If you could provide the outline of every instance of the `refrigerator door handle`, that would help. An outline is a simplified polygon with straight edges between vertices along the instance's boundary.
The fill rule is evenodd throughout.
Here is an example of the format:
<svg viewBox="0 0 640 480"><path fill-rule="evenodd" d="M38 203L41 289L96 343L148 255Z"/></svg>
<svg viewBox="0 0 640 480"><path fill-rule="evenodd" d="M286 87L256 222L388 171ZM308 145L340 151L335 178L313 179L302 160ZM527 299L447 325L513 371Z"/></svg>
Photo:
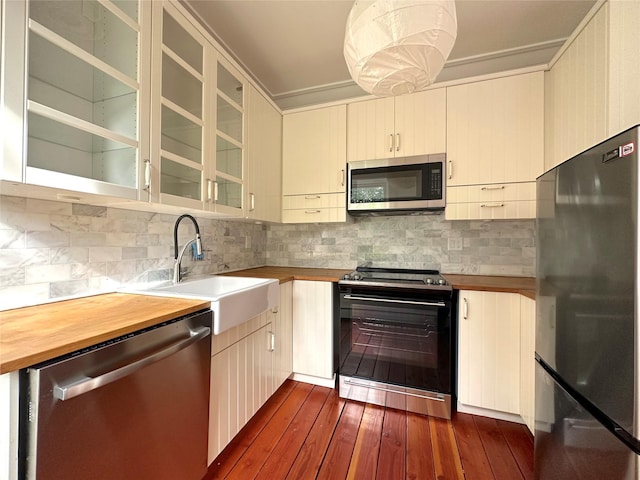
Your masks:
<svg viewBox="0 0 640 480"><path fill-rule="evenodd" d="M141 359L96 377L85 377L62 386L56 385L53 389L53 396L57 399L64 401L86 393L130 375L148 365L154 363L178 352L186 348L211 334L211 329L208 327L200 327L194 330L189 330L190 337L179 341L168 346L152 354Z"/></svg>

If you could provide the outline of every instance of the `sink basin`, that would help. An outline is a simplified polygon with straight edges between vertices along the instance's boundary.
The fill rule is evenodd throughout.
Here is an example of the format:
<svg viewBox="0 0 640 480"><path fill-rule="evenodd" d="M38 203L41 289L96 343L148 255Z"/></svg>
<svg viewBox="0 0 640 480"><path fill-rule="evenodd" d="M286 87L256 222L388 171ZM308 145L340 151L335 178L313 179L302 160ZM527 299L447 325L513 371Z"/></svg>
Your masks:
<svg viewBox="0 0 640 480"><path fill-rule="evenodd" d="M236 326L270 309L279 306L279 281L275 279L270 279L246 277L220 276L214 275L192 280L188 280L177 284L163 285L135 290L133 293L142 293L150 295L184 298L192 298L210 301L214 319L213 333L217 334Z"/></svg>

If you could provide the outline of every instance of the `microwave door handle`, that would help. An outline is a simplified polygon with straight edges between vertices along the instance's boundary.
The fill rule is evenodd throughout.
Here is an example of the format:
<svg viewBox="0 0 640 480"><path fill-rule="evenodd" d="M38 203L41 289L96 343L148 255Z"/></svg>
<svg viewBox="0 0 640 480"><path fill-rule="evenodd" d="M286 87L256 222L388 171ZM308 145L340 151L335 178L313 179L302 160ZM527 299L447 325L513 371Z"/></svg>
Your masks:
<svg viewBox="0 0 640 480"><path fill-rule="evenodd" d="M445 307L445 303L441 302L431 302L415 301L405 300L389 299L375 298L363 297L348 294L344 295L345 299L361 301L367 301L383 303L407 304L414 305Z"/></svg>

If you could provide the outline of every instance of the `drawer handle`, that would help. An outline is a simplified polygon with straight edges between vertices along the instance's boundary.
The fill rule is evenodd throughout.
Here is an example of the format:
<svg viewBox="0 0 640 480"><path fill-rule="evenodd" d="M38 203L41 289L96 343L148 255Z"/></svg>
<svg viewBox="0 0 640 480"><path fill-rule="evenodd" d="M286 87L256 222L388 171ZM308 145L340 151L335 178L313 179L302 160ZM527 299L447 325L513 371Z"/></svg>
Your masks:
<svg viewBox="0 0 640 480"><path fill-rule="evenodd" d="M306 198L304 199L320 199L320 195L308 195L304 197Z"/></svg>
<svg viewBox="0 0 640 480"><path fill-rule="evenodd" d="M494 204L481 204L481 208L497 208L504 207L504 204L502 203L496 203Z"/></svg>
<svg viewBox="0 0 640 480"><path fill-rule="evenodd" d="M468 302L467 298L463 298L463 319L468 319L468 312L469 308L468 306Z"/></svg>
<svg viewBox="0 0 640 480"><path fill-rule="evenodd" d="M305 210L305 213L308 214L314 214L321 213L321 210Z"/></svg>
<svg viewBox="0 0 640 480"><path fill-rule="evenodd" d="M483 191L494 190L502 190L506 187L503 185L502 186L498 186L490 187L489 186L481 187L482 192Z"/></svg>

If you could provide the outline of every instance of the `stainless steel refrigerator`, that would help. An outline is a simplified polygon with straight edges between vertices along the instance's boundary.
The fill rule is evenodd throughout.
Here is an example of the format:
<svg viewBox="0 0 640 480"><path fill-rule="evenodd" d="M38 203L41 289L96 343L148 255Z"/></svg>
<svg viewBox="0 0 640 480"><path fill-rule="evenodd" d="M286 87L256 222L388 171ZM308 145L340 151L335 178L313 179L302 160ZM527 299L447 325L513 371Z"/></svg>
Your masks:
<svg viewBox="0 0 640 480"><path fill-rule="evenodd" d="M601 480L638 479L639 425L639 359L638 302L640 282L638 225L640 220L638 154L640 127L636 126L566 161L537 179L537 235L538 251L537 270L535 479L596 479Z"/></svg>

